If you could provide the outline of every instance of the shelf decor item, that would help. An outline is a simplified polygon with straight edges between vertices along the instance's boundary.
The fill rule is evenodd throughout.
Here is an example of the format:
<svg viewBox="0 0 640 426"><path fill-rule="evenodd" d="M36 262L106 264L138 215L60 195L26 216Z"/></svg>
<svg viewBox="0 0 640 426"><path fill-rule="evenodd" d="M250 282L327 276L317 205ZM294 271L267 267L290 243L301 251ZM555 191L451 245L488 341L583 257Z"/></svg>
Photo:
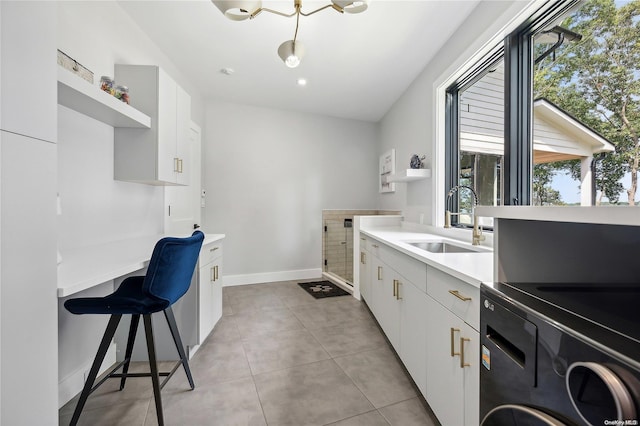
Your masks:
<svg viewBox="0 0 640 426"><path fill-rule="evenodd" d="M118 99L128 104L129 104L129 90L127 86L120 85L116 85L115 92L114 96Z"/></svg>
<svg viewBox="0 0 640 426"><path fill-rule="evenodd" d="M382 193L395 192L395 184L390 179L395 173L395 149L391 149L380 156L379 165L379 174L380 178L379 183L379 192Z"/></svg>
<svg viewBox="0 0 640 426"><path fill-rule="evenodd" d="M102 76L100 82L100 89L111 95L115 95L114 81L111 77L107 76Z"/></svg>
<svg viewBox="0 0 640 426"><path fill-rule="evenodd" d="M425 160L426 156L426 155L419 156L415 154L411 157L410 162L410 168L413 169L421 169L425 166L423 160Z"/></svg>
<svg viewBox="0 0 640 426"><path fill-rule="evenodd" d="M93 72L91 71L63 52L59 50L57 52L57 64L79 76L93 85Z"/></svg>

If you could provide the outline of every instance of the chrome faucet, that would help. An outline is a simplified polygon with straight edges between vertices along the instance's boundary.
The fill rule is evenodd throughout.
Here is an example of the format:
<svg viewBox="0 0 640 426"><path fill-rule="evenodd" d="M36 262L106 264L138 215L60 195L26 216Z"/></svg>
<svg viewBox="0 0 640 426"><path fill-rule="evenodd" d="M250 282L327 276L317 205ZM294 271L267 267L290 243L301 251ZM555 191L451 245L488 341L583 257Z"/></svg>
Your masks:
<svg viewBox="0 0 640 426"><path fill-rule="evenodd" d="M444 228L451 228L451 215L460 215L460 212L452 213L448 208L451 197L461 189L466 189L470 190L474 197L474 201L472 204L473 230L472 235L472 245L479 245L482 240L483 242L485 238L482 233L482 229L479 223L479 219L475 212L475 208L478 204L478 199L477 194L472 187L464 185L458 185L451 188L447 194L445 210L445 221Z"/></svg>

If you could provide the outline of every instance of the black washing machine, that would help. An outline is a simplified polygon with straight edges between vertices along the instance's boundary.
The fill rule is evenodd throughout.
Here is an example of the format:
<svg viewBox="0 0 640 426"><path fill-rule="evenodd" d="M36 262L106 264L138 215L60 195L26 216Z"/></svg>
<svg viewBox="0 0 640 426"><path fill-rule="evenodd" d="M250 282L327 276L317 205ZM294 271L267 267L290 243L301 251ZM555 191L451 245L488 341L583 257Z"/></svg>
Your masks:
<svg viewBox="0 0 640 426"><path fill-rule="evenodd" d="M481 330L480 415L483 426L536 425L604 425L627 426L639 425L640 411L640 284L526 283L495 283L481 285Z"/></svg>

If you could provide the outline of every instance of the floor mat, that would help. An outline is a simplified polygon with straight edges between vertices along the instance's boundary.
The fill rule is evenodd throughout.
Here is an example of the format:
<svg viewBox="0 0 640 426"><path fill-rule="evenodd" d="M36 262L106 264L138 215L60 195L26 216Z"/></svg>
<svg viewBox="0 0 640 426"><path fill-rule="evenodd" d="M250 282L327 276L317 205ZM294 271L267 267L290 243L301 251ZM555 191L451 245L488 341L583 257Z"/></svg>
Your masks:
<svg viewBox="0 0 640 426"><path fill-rule="evenodd" d="M310 294L316 298L324 298L329 297L349 295L350 293L341 288L333 283L329 281L321 281L317 282L297 283Z"/></svg>

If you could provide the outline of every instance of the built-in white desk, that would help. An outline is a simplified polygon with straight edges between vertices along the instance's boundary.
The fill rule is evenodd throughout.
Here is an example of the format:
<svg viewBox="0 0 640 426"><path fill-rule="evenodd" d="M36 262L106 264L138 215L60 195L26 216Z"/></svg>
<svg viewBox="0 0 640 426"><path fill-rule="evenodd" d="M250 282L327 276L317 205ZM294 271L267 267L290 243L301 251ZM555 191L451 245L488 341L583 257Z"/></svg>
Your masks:
<svg viewBox="0 0 640 426"><path fill-rule="evenodd" d="M159 234L134 238L62 251L62 261L58 266L58 290L59 312L58 316L59 400L59 407L67 402L82 389L85 374L90 367L97 348L97 341L104 331L107 318L97 319L80 318L66 311L63 306L65 298L84 291L83 297L101 297L112 292L126 276L146 268L151 257L156 242L167 235ZM190 356L194 353L221 316L222 306L221 277L223 234L205 234L203 247L190 289L173 307L181 336ZM158 359L176 359L175 347L164 319L160 317L154 326ZM125 330L117 334L104 362L102 371L117 361L116 343L125 346L127 334ZM141 347L140 358L146 359L146 349ZM143 334L137 340L144 342ZM210 267L216 273L209 273ZM213 261L214 253L217 258Z"/></svg>
<svg viewBox="0 0 640 426"><path fill-rule="evenodd" d="M78 292L85 290L144 268L150 259L155 243L166 235L160 234L135 238L68 250L61 253L62 261L58 266L58 297L66 297ZM224 238L225 234L206 234L203 246Z"/></svg>

